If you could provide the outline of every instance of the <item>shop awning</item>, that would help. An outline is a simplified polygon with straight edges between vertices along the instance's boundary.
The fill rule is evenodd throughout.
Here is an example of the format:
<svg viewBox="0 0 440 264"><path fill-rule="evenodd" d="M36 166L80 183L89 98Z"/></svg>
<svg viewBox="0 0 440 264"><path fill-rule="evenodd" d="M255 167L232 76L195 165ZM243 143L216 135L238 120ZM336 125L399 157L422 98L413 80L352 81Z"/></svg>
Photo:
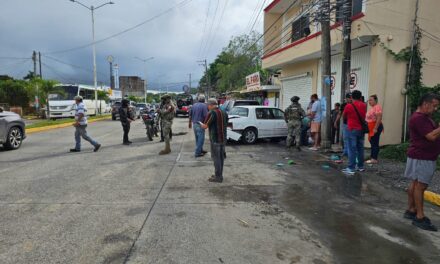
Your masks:
<svg viewBox="0 0 440 264"><path fill-rule="evenodd" d="M281 90L281 86L277 85L264 85L260 87L258 88L260 89L250 90L245 89L240 91L241 94L250 93L255 93L264 91L267 92L277 92Z"/></svg>

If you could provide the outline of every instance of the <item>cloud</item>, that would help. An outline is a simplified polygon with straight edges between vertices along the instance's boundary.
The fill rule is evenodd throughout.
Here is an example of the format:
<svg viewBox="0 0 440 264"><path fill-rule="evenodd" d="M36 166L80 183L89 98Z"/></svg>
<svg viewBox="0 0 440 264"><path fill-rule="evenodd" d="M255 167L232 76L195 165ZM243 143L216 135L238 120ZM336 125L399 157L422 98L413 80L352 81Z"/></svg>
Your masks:
<svg viewBox="0 0 440 264"><path fill-rule="evenodd" d="M136 75L144 77L146 71L148 81L153 87L163 83L175 83L187 80L191 72L195 81L203 75L203 68L196 63L205 56L211 62L228 42L232 36L247 33L246 28L257 5L261 6L262 0L189 0L187 4L164 15L136 29L96 45L98 76L99 80L108 83L110 70L106 59L107 55L113 55L120 66L120 75ZM33 50L42 51L43 77L56 78L64 82L71 81L92 83L92 47L56 54L46 54L47 52L63 50L92 43L90 11L68 0L3 0L0 21L1 40L0 45L0 57L31 57ZM162 1L146 0L113 0L116 4L105 6L95 11L96 40L102 39L131 27L166 10L183 0L166 0ZM0 74L7 74L20 78L33 68L30 60L0 59ZM217 1L219 4L215 21L212 27L211 38L204 53L200 54L200 47L206 46L206 39L211 27ZM105 0L82 0L83 4L97 6L107 1ZM145 65L133 57L149 58L156 57ZM210 8L205 35L203 31L209 2ZM260 15L257 30L262 31L262 15ZM218 21L226 2L227 6L222 20ZM46 56L54 58L65 63L61 63Z"/></svg>

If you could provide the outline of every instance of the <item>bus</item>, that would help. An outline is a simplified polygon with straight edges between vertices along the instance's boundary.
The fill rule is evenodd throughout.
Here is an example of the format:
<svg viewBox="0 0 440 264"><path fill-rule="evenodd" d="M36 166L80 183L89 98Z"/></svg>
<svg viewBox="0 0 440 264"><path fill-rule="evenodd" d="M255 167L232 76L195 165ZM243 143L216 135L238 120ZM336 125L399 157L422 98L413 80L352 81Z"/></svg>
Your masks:
<svg viewBox="0 0 440 264"><path fill-rule="evenodd" d="M98 100L97 102L98 108L95 107L95 88L92 86L76 84L75 85L67 84L59 84L54 87L53 92L50 93L48 97L48 103L50 111L49 114L49 118L53 119L58 118L66 118L75 116L75 104L74 97L79 95L83 97L83 102L87 111L88 116L92 115L96 115L98 113L104 113L107 106L105 100ZM98 91L103 90L101 87L96 88Z"/></svg>

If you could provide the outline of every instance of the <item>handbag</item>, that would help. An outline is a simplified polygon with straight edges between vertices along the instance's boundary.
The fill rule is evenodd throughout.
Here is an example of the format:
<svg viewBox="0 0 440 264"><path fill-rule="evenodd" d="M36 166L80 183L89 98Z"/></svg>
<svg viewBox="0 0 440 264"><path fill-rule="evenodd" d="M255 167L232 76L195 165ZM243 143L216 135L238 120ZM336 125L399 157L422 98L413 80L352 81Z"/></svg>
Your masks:
<svg viewBox="0 0 440 264"><path fill-rule="evenodd" d="M365 134L369 133L369 128L367 122L363 119L361 117L355 105L352 102L351 106L352 105L357 115L362 127L362 132Z"/></svg>

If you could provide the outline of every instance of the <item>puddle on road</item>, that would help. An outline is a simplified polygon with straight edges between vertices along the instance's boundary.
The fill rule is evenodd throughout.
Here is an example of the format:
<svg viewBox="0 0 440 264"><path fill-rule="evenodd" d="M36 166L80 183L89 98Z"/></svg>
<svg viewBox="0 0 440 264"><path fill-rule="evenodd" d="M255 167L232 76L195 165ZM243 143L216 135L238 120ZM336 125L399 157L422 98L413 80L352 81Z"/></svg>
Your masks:
<svg viewBox="0 0 440 264"><path fill-rule="evenodd" d="M300 168L296 167L286 167L285 171L290 175L286 183L276 186L256 186L224 187L212 188L210 193L223 200L231 200L237 202L265 202L276 206L297 217L305 223L319 235L322 242L331 249L338 263L361 263L370 264L393 263L406 264L425 263L419 256L423 255L431 261L435 256L436 249L424 238L416 232L411 232L412 228L411 223L393 222L388 218L384 220L369 206L382 207L389 206L389 200L373 190L357 175L353 177L345 177L341 175L335 174L333 170L323 172L318 168ZM298 179L304 184L288 184L292 182L298 183ZM298 175L307 175L307 177L298 177Z"/></svg>

